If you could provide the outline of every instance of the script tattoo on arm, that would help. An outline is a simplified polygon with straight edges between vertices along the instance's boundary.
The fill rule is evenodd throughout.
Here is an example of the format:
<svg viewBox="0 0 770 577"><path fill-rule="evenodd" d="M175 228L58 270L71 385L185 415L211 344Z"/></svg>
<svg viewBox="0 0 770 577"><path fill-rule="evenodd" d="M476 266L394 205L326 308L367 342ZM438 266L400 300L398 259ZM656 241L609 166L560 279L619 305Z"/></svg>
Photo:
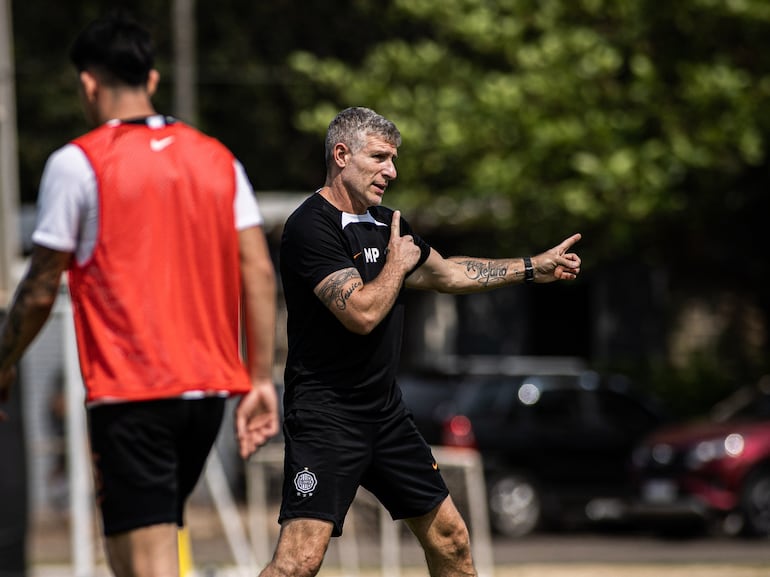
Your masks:
<svg viewBox="0 0 770 577"><path fill-rule="evenodd" d="M493 261L488 261L472 260L468 260L460 261L459 264L464 265L466 275L469 279L474 280L485 287L503 282L507 276L508 270L508 265Z"/></svg>
<svg viewBox="0 0 770 577"><path fill-rule="evenodd" d="M363 282L358 272L355 268L348 268L333 274L317 289L318 298L329 308L333 306L340 310L345 310L347 306L347 302L358 287L363 286ZM353 283L347 286L346 285L351 279L355 279Z"/></svg>

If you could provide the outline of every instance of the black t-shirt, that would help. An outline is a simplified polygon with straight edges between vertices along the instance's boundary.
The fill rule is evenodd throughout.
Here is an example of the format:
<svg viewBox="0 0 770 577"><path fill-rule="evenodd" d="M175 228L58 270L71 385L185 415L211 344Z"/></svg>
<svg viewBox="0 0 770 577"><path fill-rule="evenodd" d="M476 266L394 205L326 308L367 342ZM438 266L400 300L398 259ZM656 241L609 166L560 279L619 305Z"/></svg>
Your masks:
<svg viewBox="0 0 770 577"><path fill-rule="evenodd" d="M401 293L393 308L369 335L359 335L348 331L312 291L328 274L355 266L365 283L375 279L384 266L393 210L383 207L371 207L364 216L340 212L317 192L307 199L287 220L283 233L280 251L280 269L288 314L288 356L285 372L285 409L306 408L364 420L375 420L400 403L401 395L395 381L401 347L404 307ZM413 233L405 220L401 219L401 235L412 234L422 254L416 268L427 260L430 250L429 245Z"/></svg>

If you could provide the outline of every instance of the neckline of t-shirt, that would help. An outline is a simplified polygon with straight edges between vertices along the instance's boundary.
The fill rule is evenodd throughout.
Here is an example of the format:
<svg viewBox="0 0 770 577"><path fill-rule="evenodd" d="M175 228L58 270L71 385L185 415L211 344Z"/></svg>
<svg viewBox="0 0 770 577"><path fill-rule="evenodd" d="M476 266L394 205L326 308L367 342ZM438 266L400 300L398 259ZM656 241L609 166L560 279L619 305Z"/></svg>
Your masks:
<svg viewBox="0 0 770 577"><path fill-rule="evenodd" d="M315 192L322 200L324 202L349 220L360 222L369 222L373 221L378 222L373 216L369 208L367 208L366 212L363 214L350 213L339 209L335 206L327 199L319 193L324 189L319 187Z"/></svg>
<svg viewBox="0 0 770 577"><path fill-rule="evenodd" d="M159 114L128 119L112 119L106 122L105 125L113 127L126 124L137 125L145 125L152 129L157 129L162 128L168 125L173 124L177 121L175 117Z"/></svg>

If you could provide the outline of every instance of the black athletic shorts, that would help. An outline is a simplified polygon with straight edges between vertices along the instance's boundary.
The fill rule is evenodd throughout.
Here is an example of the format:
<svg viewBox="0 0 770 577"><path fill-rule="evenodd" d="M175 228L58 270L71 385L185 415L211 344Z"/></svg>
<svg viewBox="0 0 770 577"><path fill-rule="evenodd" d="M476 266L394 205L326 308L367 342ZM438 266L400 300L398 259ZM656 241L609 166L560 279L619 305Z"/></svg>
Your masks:
<svg viewBox="0 0 770 577"><path fill-rule="evenodd" d="M345 517L360 485L368 490L382 503L394 520L424 515L440 504L449 494L431 450L418 431L409 413L400 409L388 421L376 422L353 421L325 413L298 409L290 411L284 422L285 450L283 494L279 522L294 518L308 518L326 520L334 524L332 536L341 536Z"/></svg>
<svg viewBox="0 0 770 577"><path fill-rule="evenodd" d="M219 430L224 412L225 399L221 397L207 397L199 399L171 399L99 405L88 409L88 421L97 499L102 515L104 535L111 535L155 524L174 523L183 527L185 502L195 487Z"/></svg>

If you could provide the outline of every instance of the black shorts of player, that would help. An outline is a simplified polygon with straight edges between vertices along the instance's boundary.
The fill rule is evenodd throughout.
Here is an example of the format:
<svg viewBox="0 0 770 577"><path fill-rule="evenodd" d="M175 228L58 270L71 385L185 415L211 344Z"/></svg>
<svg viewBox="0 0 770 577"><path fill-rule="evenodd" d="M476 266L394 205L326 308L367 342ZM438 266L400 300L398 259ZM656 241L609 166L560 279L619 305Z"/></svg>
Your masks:
<svg viewBox="0 0 770 577"><path fill-rule="evenodd" d="M333 525L332 536L341 536L345 517L360 485L368 490L381 502L395 520L423 516L440 504L449 494L431 450L418 431L409 413L400 409L386 421L374 422L354 421L324 413L300 409L289 412L284 423L285 449L283 494L279 522L296 518L309 518L330 521Z"/></svg>
<svg viewBox="0 0 770 577"><path fill-rule="evenodd" d="M104 534L108 536L156 524L173 523L183 527L185 502L195 487L219 430L224 412L225 399L220 397L208 397L199 399L169 399L100 405L89 408L88 419L97 501L101 509Z"/></svg>

